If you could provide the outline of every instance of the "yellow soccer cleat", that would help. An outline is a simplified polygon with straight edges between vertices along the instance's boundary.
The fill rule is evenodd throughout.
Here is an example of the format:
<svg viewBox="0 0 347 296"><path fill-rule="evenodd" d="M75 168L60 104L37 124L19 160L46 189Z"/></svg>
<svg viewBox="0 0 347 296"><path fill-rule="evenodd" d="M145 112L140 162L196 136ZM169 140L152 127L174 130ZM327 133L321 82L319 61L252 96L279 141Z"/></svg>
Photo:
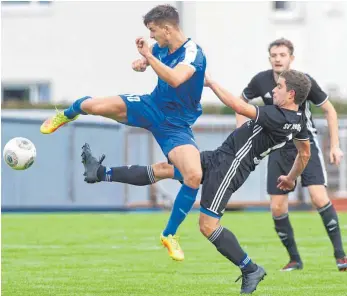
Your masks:
<svg viewBox="0 0 347 296"><path fill-rule="evenodd" d="M178 240L178 236L174 235L171 235L165 236L162 234L161 233L160 240L162 244L162 245L168 249L169 256L174 260L179 261L183 261L184 259L184 253L179 244Z"/></svg>
<svg viewBox="0 0 347 296"><path fill-rule="evenodd" d="M63 111L57 111L57 113L53 116L44 121L40 128L41 133L45 134L49 134L54 132L55 131L60 127L64 125L69 122L73 121L77 119L79 115L71 119L65 116Z"/></svg>

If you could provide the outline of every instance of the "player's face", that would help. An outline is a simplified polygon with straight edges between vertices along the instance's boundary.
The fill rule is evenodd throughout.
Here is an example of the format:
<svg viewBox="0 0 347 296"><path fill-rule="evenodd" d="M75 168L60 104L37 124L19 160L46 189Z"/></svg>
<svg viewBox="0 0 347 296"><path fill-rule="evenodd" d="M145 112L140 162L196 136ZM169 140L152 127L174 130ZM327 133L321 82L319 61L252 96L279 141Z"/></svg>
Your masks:
<svg viewBox="0 0 347 296"><path fill-rule="evenodd" d="M168 44L168 34L166 26L159 26L152 22L150 22L147 26L147 27L150 31L150 38L156 40L160 48L161 47L166 47Z"/></svg>
<svg viewBox="0 0 347 296"><path fill-rule="evenodd" d="M278 82L277 80L277 85L273 90L273 100L274 104L280 107L282 107L290 103L290 100L293 99L293 91L287 91L285 80L283 77L279 77Z"/></svg>
<svg viewBox="0 0 347 296"><path fill-rule="evenodd" d="M269 60L271 64L272 68L275 73L279 74L285 70L289 70L291 62L294 60L294 56L290 54L288 47L284 46L273 46L270 50L270 55Z"/></svg>

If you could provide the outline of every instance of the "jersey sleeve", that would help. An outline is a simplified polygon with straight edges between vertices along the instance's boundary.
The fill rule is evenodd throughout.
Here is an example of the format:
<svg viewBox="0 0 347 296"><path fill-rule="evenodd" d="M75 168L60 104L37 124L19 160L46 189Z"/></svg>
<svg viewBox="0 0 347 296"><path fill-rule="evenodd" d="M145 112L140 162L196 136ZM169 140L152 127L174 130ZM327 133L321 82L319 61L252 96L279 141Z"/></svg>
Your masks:
<svg viewBox="0 0 347 296"><path fill-rule="evenodd" d="M296 140L302 141L309 140L309 136L307 128L306 121L305 121L300 132L297 133L294 137L295 141Z"/></svg>
<svg viewBox="0 0 347 296"><path fill-rule="evenodd" d="M243 98L249 101L260 96L260 93L259 88L257 84L257 75L253 77L245 89L244 89L242 94Z"/></svg>
<svg viewBox="0 0 347 296"><path fill-rule="evenodd" d="M328 99L328 95L322 90L318 84L315 79L306 74L310 79L312 84L311 87L311 89L308 95L307 100L310 100L314 105L319 106L320 106L325 103Z"/></svg>
<svg viewBox="0 0 347 296"><path fill-rule="evenodd" d="M206 67L206 61L205 56L202 50L195 45L197 44L190 44L190 45L186 47L185 55L182 57L182 61L178 64L182 64L187 65L191 67L196 71L203 71Z"/></svg>
<svg viewBox="0 0 347 296"><path fill-rule="evenodd" d="M274 129L278 127L278 126L282 126L285 122L284 121L285 119L282 113L278 110L276 106L272 105L268 105L266 106L255 106L257 111L255 122L261 126L267 129Z"/></svg>

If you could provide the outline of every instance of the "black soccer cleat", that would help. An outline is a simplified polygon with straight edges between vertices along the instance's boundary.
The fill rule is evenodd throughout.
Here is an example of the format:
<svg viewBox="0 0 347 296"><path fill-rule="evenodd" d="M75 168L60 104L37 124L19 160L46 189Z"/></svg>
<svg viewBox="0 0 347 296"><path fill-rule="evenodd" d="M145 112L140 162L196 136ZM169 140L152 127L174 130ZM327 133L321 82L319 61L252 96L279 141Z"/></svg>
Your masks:
<svg viewBox="0 0 347 296"><path fill-rule="evenodd" d="M237 282L242 277L242 281L240 294L252 294L256 289L259 283L263 280L266 275L266 273L263 267L259 266L255 272L249 273L244 273L234 282Z"/></svg>
<svg viewBox="0 0 347 296"><path fill-rule="evenodd" d="M338 270L342 272L345 271L347 272L347 257L342 257L344 258L337 259L336 262Z"/></svg>
<svg viewBox="0 0 347 296"><path fill-rule="evenodd" d="M299 270L303 269L303 263L300 261L290 261L288 264L283 267L280 271L290 271Z"/></svg>
<svg viewBox="0 0 347 296"><path fill-rule="evenodd" d="M97 176L97 174L98 170L101 165L103 160L105 159L105 155L103 154L98 161L92 154L89 144L85 143L82 147L82 152L81 156L82 158L82 162L84 166L85 171L83 175L85 176L84 181L88 183L93 183L100 182L100 181Z"/></svg>

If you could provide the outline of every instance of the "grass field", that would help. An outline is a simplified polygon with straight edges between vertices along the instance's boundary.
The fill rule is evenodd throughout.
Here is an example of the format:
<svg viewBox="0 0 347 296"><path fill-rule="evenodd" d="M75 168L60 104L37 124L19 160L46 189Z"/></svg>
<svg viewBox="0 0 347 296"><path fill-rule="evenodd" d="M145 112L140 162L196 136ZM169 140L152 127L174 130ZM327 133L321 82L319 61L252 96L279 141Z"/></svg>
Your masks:
<svg viewBox="0 0 347 296"><path fill-rule="evenodd" d="M198 214L192 212L180 229L181 242L186 256L185 262L175 262L168 258L166 251L159 244L159 235L168 217L168 213L137 213L127 214L111 213L75 214L2 214L2 295L165 295L239 295L240 283L234 283L240 272L215 250L214 246L207 241L198 231ZM287 255L273 229L273 224L269 213L226 213L223 219L223 225L234 231L241 243L253 260L265 267L268 275L254 294L259 295L341 296L347 294L347 273L338 272L332 254L332 248L318 214L313 213L291 213L291 219L304 263L304 270L284 273L278 271L288 260ZM345 247L347 247L347 214L340 214L340 221Z"/></svg>

